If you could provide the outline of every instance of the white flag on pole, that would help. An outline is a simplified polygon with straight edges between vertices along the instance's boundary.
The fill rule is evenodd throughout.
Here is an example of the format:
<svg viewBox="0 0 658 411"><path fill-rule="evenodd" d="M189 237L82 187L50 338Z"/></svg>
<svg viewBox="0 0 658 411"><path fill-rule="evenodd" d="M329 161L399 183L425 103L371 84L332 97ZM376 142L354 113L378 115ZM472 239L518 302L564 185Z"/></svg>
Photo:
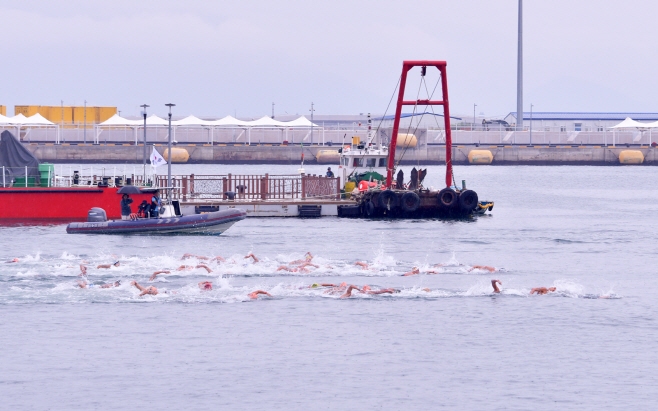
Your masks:
<svg viewBox="0 0 658 411"><path fill-rule="evenodd" d="M167 164L167 162L157 151L154 146L150 157L151 165L151 167L155 168L161 165L166 164Z"/></svg>

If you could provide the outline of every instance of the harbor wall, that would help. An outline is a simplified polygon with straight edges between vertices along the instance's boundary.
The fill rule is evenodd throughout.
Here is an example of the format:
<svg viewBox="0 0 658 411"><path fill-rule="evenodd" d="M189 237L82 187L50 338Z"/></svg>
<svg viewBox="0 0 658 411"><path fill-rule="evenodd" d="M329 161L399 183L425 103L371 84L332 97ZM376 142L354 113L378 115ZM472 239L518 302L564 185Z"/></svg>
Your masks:
<svg viewBox="0 0 658 411"><path fill-rule="evenodd" d="M626 150L640 150L644 156L644 165L658 165L656 154L657 149L647 146L640 147L586 146L534 146L453 146L452 153L454 164L468 164L468 155L471 150L490 150L493 156L492 165L618 165L620 152ZM247 164L296 164L300 162L302 149L298 146L267 146L223 145L219 146L183 145L179 144L175 147L187 149L189 156L188 163ZM127 163L142 164L143 146L125 145L59 145L27 144L26 146L41 162L64 163ZM424 145L418 148L406 150L402 164L417 164L428 165L445 163L445 145ZM303 146L304 162L314 164L318 150L337 150L337 147L317 146ZM160 145L155 148L162 154L167 146ZM151 147L147 148L147 159L150 155Z"/></svg>

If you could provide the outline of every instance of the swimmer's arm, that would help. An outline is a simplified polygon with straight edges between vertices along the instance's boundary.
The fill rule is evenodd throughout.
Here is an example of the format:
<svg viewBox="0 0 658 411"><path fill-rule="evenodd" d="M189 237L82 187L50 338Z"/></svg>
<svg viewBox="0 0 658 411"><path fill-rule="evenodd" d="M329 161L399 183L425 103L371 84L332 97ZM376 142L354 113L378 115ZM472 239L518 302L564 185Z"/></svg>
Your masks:
<svg viewBox="0 0 658 411"><path fill-rule="evenodd" d="M210 273L213 271L208 267L207 266L202 264L203 265L197 265L196 268L202 268L206 269L207 272Z"/></svg>
<svg viewBox="0 0 658 411"><path fill-rule="evenodd" d="M157 271L152 274L152 275L149 279L149 281L153 281L156 277L158 274L162 274L164 273L168 274L171 272L169 271Z"/></svg>

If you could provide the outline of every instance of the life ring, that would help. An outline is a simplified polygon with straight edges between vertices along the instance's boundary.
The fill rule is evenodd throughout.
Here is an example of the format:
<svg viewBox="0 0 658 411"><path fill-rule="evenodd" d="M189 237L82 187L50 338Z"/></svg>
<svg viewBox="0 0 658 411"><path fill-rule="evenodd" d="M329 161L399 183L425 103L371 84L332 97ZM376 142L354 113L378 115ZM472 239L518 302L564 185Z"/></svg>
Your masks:
<svg viewBox="0 0 658 411"><path fill-rule="evenodd" d="M467 212L474 210L478 204L478 196L476 192L472 190L466 190L461 192L459 196L459 204L461 209Z"/></svg>
<svg viewBox="0 0 658 411"><path fill-rule="evenodd" d="M395 192L391 190L383 190L378 196L377 200L380 207L388 211L392 210L398 206L398 198Z"/></svg>
<svg viewBox="0 0 658 411"><path fill-rule="evenodd" d="M407 212L414 212L419 208L420 204L420 198L417 193L413 192L408 192L401 196L400 204L403 210Z"/></svg>
<svg viewBox="0 0 658 411"><path fill-rule="evenodd" d="M375 212L375 207L372 201L367 201L364 206L364 208L366 216L371 217L373 217Z"/></svg>
<svg viewBox="0 0 658 411"><path fill-rule="evenodd" d="M458 197L456 192L448 187L441 190L438 194L438 198L440 205L446 208L452 208L456 205L458 201Z"/></svg>
<svg viewBox="0 0 658 411"><path fill-rule="evenodd" d="M365 180L361 180L359 183L358 187L360 192L366 191L370 188L378 186L376 185L378 184L374 182L370 182Z"/></svg>

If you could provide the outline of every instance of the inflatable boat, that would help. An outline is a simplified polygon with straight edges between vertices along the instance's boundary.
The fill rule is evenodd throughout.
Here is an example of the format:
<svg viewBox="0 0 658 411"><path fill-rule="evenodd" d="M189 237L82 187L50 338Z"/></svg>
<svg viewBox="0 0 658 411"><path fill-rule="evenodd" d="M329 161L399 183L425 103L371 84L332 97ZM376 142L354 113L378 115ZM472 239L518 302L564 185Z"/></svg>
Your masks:
<svg viewBox="0 0 658 411"><path fill-rule="evenodd" d="M67 227L67 233L74 234L78 233L89 234L198 234L219 235L225 231L237 222L246 218L246 212L241 209L229 209L201 214L187 215L171 215L171 213L164 213L165 216L157 218L140 218L132 220L115 220L107 221L105 211L100 208L93 208L88 212L88 222L70 223Z"/></svg>

